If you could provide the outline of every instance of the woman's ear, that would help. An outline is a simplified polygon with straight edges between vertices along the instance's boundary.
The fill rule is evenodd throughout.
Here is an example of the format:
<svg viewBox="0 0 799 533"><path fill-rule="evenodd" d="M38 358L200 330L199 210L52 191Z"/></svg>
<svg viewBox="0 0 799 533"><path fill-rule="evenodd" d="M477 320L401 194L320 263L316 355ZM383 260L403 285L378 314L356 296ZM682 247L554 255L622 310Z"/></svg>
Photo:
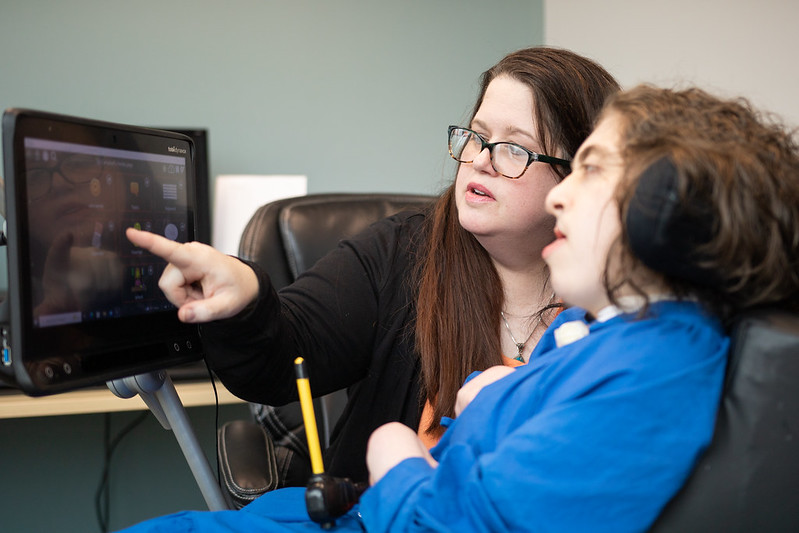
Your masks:
<svg viewBox="0 0 799 533"><path fill-rule="evenodd" d="M721 282L716 272L700 265L705 258L699 250L700 246L709 242L714 236L715 217L709 203L698 197L691 183L687 183L685 199L680 196L680 177L678 169L670 158L662 157L647 168L641 175L629 204L624 223L632 253L646 266L669 277L704 285L718 286Z"/></svg>

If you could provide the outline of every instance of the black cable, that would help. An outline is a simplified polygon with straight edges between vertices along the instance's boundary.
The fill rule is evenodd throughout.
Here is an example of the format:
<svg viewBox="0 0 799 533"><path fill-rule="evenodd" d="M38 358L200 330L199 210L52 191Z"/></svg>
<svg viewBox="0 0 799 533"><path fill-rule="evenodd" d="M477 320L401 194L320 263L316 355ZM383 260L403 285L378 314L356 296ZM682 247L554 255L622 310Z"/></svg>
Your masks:
<svg viewBox="0 0 799 533"><path fill-rule="evenodd" d="M215 452L217 476L217 483L220 483L221 477L221 468L219 458L219 440L217 436L219 429L219 400L217 388L216 388L214 376L207 359L203 359L207 370L214 394L215 402L215 417L213 437L215 444Z"/></svg>
<svg viewBox="0 0 799 533"><path fill-rule="evenodd" d="M95 510L98 523L101 533L107 533L110 519L110 465L113 454L115 450L124 437L144 421L150 412L145 410L130 422L111 440L111 413L104 413L103 448L104 446L104 462L103 469L95 496Z"/></svg>
<svg viewBox="0 0 799 533"><path fill-rule="evenodd" d="M102 496L105 492L107 486L108 476L108 465L109 455L108 453L110 441L110 413L103 414L103 446L104 466L95 496L95 510L96 516L101 533L107 532L107 516L108 514L107 499L103 500Z"/></svg>

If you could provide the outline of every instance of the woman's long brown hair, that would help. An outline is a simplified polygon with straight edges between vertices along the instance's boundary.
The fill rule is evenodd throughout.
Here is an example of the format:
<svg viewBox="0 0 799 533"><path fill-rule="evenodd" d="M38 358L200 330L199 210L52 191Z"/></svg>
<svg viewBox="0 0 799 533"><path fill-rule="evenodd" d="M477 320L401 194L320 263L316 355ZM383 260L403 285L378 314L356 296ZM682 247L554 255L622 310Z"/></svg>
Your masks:
<svg viewBox="0 0 799 533"><path fill-rule="evenodd" d="M441 432L440 420L442 416L453 416L457 391L471 372L502 364L498 323L504 300L503 286L489 256L473 235L460 226L455 202L453 182L436 202L425 222L426 244L417 266L418 293L416 329L416 346L421 358L422 400L429 399L433 406L433 422L426 432L434 434ZM535 120L539 138L546 153L571 158L589 133L606 97L618 91L620 87L611 75L595 62L566 50L537 46L511 53L482 75L480 92L471 116L479 109L489 83L498 76L505 75L528 85L533 96ZM541 288L531 287L531 294L538 294ZM562 179L563 169L555 168Z"/></svg>

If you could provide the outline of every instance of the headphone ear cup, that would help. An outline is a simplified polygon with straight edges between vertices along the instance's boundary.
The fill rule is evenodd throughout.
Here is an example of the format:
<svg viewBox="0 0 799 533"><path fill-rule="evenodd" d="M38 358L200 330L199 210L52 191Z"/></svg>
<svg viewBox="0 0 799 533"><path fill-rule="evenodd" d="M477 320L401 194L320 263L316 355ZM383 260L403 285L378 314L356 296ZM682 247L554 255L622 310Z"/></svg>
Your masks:
<svg viewBox="0 0 799 533"><path fill-rule="evenodd" d="M700 265L704 258L697 248L712 239L714 231L714 216L710 207L689 189L685 199L680 198L679 186L680 178L678 170L669 157L663 157L648 167L641 175L637 186L629 205L625 221L626 229L632 253L647 267L669 277L703 285L718 286L720 281L716 272Z"/></svg>

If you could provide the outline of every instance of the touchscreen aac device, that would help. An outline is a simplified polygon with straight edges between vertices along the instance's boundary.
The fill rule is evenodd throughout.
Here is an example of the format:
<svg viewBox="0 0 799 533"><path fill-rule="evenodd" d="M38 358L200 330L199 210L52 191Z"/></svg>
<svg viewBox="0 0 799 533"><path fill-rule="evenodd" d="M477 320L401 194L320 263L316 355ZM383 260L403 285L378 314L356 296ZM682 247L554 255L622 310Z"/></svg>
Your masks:
<svg viewBox="0 0 799 533"><path fill-rule="evenodd" d="M197 327L180 323L174 306L168 302L156 284L166 265L164 261L126 240L125 228L134 227L157 233L175 241L186 242L195 239L194 147L191 139L178 133L108 123L29 110L11 109L5 112L2 120L9 281L0 331L3 345L0 373L30 395L52 394L202 358Z"/></svg>

